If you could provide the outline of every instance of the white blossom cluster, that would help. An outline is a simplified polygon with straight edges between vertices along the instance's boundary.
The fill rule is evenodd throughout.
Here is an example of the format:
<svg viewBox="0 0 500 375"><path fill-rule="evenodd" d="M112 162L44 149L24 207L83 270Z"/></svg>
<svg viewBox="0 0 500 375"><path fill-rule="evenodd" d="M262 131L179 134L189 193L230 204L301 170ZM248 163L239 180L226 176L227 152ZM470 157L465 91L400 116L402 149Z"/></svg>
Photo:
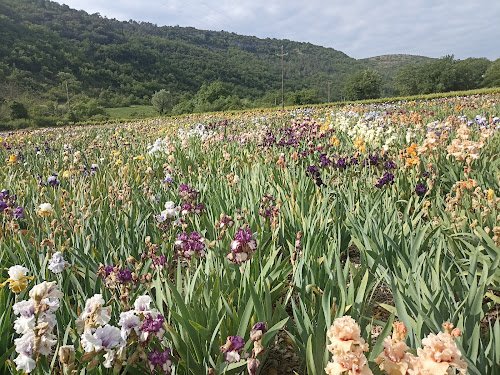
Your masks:
<svg viewBox="0 0 500 375"><path fill-rule="evenodd" d="M30 299L16 303L13 307L14 314L19 316L14 323L14 328L17 334L23 335L14 340L15 345L15 349L18 354L14 361L18 370L22 370L26 373L30 373L36 366L36 360L32 357L37 354L47 356L52 354L52 348L57 342L57 338L52 332L56 324L56 317L54 313L59 307L59 300L63 295L58 289L55 282L44 282L34 286L29 294Z"/></svg>
<svg viewBox="0 0 500 375"><path fill-rule="evenodd" d="M156 141L152 144L148 144L147 148L149 154L153 154L158 152L168 154L172 153L175 149L175 146L174 141L173 143L167 135L166 137L162 139L160 138L156 139Z"/></svg>
<svg viewBox="0 0 500 375"><path fill-rule="evenodd" d="M204 124L197 124L196 126L186 130L182 129L179 129L178 134L178 135L180 139L184 139L193 137L197 137L201 139L202 141L206 139L211 136L215 135L215 131L207 130Z"/></svg>
<svg viewBox="0 0 500 375"><path fill-rule="evenodd" d="M138 297L134 305L134 309L121 313L118 324L120 328L108 324L111 318L111 306L104 306L105 302L101 294L97 294L86 301L85 307L82 313L75 323L81 335L81 345L86 353L93 353L104 352L103 356L105 360L102 365L106 368L111 368L116 360L123 361L126 355L125 350L130 335L134 332L139 341L144 342L151 336L152 330L144 326L159 316L159 312L150 308L151 298L146 295ZM160 327L159 331L154 332L155 336L160 336L164 334L164 329Z"/></svg>
<svg viewBox="0 0 500 375"><path fill-rule="evenodd" d="M357 139L362 139L370 148L375 149L382 148L387 152L397 139L398 139L397 130L387 119L377 113L371 112L357 118L357 123L353 123L352 119L357 117L349 116L339 112L335 114L334 123L334 128L339 131L345 133L354 141Z"/></svg>

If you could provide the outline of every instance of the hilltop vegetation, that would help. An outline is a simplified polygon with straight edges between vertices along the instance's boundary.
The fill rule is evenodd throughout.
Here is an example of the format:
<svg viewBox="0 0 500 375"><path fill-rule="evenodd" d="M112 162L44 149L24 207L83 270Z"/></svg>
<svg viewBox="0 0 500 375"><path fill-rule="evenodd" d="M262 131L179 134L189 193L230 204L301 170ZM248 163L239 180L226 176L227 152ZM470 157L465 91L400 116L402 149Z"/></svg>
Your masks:
<svg viewBox="0 0 500 375"><path fill-rule="evenodd" d="M494 70L488 83L482 82L482 77L491 64L490 60L478 59L455 61L452 56L439 60L407 55L392 55L356 60L337 50L288 40L263 39L226 32L207 31L175 26L159 27L150 23L133 21L123 22L76 10L49 0L3 0L0 6L0 31L2 38L0 49L0 122L9 126L48 125L60 121L103 120L108 114L103 107L127 107L131 105L150 105L153 93L165 89L171 96L169 110L178 113L224 110L276 105L281 102L281 66L279 54L284 45L285 56L286 104L299 105L362 98L352 94L361 90L344 90L344 84L364 70L377 71L380 75L380 90L375 90L376 95L413 94L434 92L451 87L455 90L494 86L497 80ZM450 77L474 76L466 82L451 82ZM453 74L440 74L440 68L453 69ZM425 82L421 88L411 79ZM432 76L424 78L430 71Z"/></svg>

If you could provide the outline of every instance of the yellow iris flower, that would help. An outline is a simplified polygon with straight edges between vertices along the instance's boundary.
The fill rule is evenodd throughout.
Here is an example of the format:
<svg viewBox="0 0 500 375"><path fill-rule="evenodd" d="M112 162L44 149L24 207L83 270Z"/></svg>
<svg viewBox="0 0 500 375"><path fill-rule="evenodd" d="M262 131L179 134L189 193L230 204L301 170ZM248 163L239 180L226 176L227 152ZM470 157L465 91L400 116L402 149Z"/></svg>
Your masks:
<svg viewBox="0 0 500 375"><path fill-rule="evenodd" d="M0 284L0 287L4 287L9 282L9 288L15 293L20 293L27 288L28 280L34 279L25 275L29 270L22 266L16 265L8 268L9 277L7 280Z"/></svg>

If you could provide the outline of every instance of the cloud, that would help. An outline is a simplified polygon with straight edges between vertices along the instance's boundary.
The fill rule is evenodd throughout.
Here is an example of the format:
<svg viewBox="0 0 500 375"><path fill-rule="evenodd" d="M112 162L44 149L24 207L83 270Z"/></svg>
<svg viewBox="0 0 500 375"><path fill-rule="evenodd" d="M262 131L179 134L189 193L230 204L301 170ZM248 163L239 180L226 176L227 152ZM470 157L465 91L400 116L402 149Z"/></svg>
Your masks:
<svg viewBox="0 0 500 375"><path fill-rule="evenodd" d="M457 58L480 57L495 59L500 57L500 51L493 41L500 39L500 2L487 0L466 1L462 0L417 0L413 1L383 0L376 2L365 0L354 0L346 1L334 0L282 1L247 0L235 2L231 0L151 0L147 2L139 2L135 0L123 0L119 2L107 0L58 0L73 8L86 10L90 13L99 13L110 18L151 22L160 26L167 25L192 26L200 29L221 30L265 38L287 39L311 43L337 49L352 57L361 58L392 53L415 54L436 57L452 54Z"/></svg>

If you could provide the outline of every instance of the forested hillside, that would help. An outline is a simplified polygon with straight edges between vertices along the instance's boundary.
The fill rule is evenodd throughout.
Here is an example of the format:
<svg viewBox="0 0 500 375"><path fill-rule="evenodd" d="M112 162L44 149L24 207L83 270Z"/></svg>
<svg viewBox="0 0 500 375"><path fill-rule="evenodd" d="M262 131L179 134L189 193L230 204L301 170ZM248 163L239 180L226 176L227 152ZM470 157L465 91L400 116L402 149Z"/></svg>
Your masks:
<svg viewBox="0 0 500 375"><path fill-rule="evenodd" d="M432 64L435 60L419 56L401 55L390 55L360 60L356 60L337 50L288 40L264 39L227 32L205 31L192 28L164 26L159 27L150 23L133 21L124 22L76 10L49 0L3 0L0 4L0 120L11 121L29 118L40 124L63 118L70 121L106 117L103 107L124 107L134 104L150 104L154 93L164 89L170 96L167 112L185 112L243 108L255 106L268 106L281 102L281 45L284 49L286 104L308 104L347 99L362 99L368 96L385 96L401 93L435 90L444 86L433 82L442 78L431 78L424 89L407 80L418 76L412 73L419 63ZM462 64L476 69L473 81L467 85L481 87L480 79L491 62L485 59L474 59L473 64ZM368 84L376 89L363 93L363 86ZM361 82L357 77L374 78L373 82ZM344 87L348 82L354 89ZM370 74L359 75L362 70Z"/></svg>
<svg viewBox="0 0 500 375"><path fill-rule="evenodd" d="M225 32L203 31L192 28L170 27L160 27L147 23L131 21L121 22L104 18L97 14L91 15L48 0L3 0L0 6L0 31L2 38L0 49L0 77L25 89L48 92L54 100L67 95L58 85L69 80L75 89L99 98L105 105L119 105L149 97L157 90L163 88L178 95L185 93L195 94L203 83L221 81L234 86L232 91L242 97L256 98L281 87L281 65L278 55L282 44L285 50L287 89L293 91L313 87L322 97L327 95L326 81L330 79L333 98L340 99L341 84L347 74L365 66L361 63L337 50L287 40L261 39Z"/></svg>

